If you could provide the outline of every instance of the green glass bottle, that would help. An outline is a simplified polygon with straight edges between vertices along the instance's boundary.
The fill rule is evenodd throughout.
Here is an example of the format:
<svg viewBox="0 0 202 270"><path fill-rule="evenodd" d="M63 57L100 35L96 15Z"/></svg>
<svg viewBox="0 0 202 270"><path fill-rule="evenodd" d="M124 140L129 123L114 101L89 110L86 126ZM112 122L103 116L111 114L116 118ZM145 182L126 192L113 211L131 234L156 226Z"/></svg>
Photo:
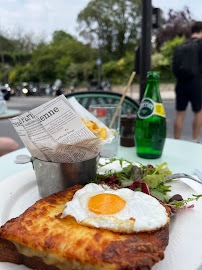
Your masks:
<svg viewBox="0 0 202 270"><path fill-rule="evenodd" d="M162 153L166 136L166 118L165 113L160 94L159 87L159 72L148 72L147 77L147 86L142 100L139 108L136 122L135 127L135 139L136 149L137 155L143 158L153 159L158 158L162 155Z"/></svg>

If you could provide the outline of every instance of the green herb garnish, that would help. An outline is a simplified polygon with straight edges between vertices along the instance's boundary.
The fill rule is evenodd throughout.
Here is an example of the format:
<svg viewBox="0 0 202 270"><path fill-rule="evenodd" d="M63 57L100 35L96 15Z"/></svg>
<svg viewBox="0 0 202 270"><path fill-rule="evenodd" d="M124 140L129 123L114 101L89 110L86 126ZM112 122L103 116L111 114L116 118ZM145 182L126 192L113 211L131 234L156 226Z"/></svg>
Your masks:
<svg viewBox="0 0 202 270"><path fill-rule="evenodd" d="M169 203L165 203L165 205L172 207L170 208L175 208L177 210L183 209L183 206L192 201L198 201L199 198L202 197L202 195L196 195L192 194L192 196L196 197L194 198L187 198L186 200L174 201L173 201ZM191 205L190 207L192 207Z"/></svg>

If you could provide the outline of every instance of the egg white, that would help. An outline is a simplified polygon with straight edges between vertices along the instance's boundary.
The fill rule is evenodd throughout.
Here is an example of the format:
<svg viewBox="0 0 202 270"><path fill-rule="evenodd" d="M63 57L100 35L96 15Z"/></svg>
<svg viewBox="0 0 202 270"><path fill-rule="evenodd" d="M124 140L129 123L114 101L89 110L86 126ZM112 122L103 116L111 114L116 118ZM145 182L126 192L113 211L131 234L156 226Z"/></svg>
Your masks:
<svg viewBox="0 0 202 270"><path fill-rule="evenodd" d="M116 232L129 233L143 231L151 231L162 227L166 225L170 220L167 213L165 208L153 197L141 192L135 192L127 188L125 188L114 190L106 185L99 185L92 183L85 186L81 189L76 192L72 200L66 203L65 208L62 214L61 219L68 215L74 217L77 222L83 225L92 227L109 229ZM96 195L106 193L114 194L120 197L127 202L126 203L125 207L120 211L115 214L111 215L98 215L88 210L88 202L90 198Z"/></svg>

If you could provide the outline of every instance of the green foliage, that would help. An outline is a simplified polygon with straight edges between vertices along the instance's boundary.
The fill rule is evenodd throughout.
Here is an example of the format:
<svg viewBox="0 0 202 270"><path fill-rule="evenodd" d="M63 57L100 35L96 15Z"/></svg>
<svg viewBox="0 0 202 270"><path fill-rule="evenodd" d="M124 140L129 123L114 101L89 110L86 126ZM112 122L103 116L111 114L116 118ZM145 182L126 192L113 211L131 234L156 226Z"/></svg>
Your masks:
<svg viewBox="0 0 202 270"><path fill-rule="evenodd" d="M79 14L77 19L80 25L81 30L80 34L93 45L98 45L98 41L99 39L99 44L102 48L102 50L106 50L112 57L111 60L115 56L117 60L124 56L128 49L133 49L137 43L140 37L141 0L105 0L99 1L95 0L91 0L88 4Z"/></svg>
<svg viewBox="0 0 202 270"><path fill-rule="evenodd" d="M165 43L161 48L162 55L167 59L169 64L171 64L173 56L173 54L175 47L183 42L185 38L184 36L180 37L176 36L173 40L170 40L166 42Z"/></svg>
<svg viewBox="0 0 202 270"><path fill-rule="evenodd" d="M42 55L35 60L34 62L34 66L35 66L37 71L38 71L39 80L42 81L48 81L51 79L56 79L56 74L55 69L56 65L56 61L55 57L51 54L44 54L46 55Z"/></svg>
<svg viewBox="0 0 202 270"><path fill-rule="evenodd" d="M8 78L14 83L25 81L39 81L52 82L59 78L61 79L64 84L79 83L83 80L88 80L88 77L92 75L96 61L96 50L92 48L88 45L85 45L75 39L70 35L62 31L55 31L53 35L53 40L50 44L40 43L37 47L32 53L28 63L24 62L24 67L22 60L20 66L15 58L15 66L12 70L11 76Z"/></svg>
<svg viewBox="0 0 202 270"><path fill-rule="evenodd" d="M8 79L10 84L11 83L12 85L16 85L24 81L32 81L37 82L39 81L38 74L34 68L30 65L29 64L25 66L19 65L17 65L10 73Z"/></svg>
<svg viewBox="0 0 202 270"><path fill-rule="evenodd" d="M178 37L178 36L171 40L170 40L164 43L164 45L160 48L160 52L157 52L152 55L152 69L160 72L161 79L163 80L165 79L170 80L174 80L174 76L173 76L171 68L172 62L173 54L175 47L183 42L185 38L184 36L182 37Z"/></svg>
<svg viewBox="0 0 202 270"><path fill-rule="evenodd" d="M54 44L56 42L60 42L66 40L72 40L74 39L73 36L61 30L57 31L54 31L53 36L53 40Z"/></svg>
<svg viewBox="0 0 202 270"><path fill-rule="evenodd" d="M103 73L103 77L106 78L110 79L112 84L123 84L128 81L129 78L131 73L132 73L134 66L134 57L133 53L130 53L128 52L125 57L122 58L117 61L111 61L104 64L103 65L102 69Z"/></svg>
<svg viewBox="0 0 202 270"><path fill-rule="evenodd" d="M43 42L36 44L33 40L33 35L24 35L20 32L15 34L15 39L6 37L0 32L0 46L1 52L0 81L4 79L13 84L17 84L23 81L31 81L36 82L41 81L52 82L57 79L61 79L63 84L69 84L86 85L91 78L97 79L98 69L96 62L98 55L97 48L101 48L102 70L102 80L109 79L112 84L126 84L134 67L134 49L139 43L141 36L141 0L89 0L88 4L78 15L77 20L79 25L80 35L85 39L85 44L79 41L72 35L62 30L58 30L54 31L51 42L47 44ZM169 10L167 18L163 18L161 26L152 32L155 36L155 48L152 54L152 69L160 72L161 81L176 81L171 69L173 52L174 48L186 38L190 36L190 26L193 21L189 9L187 8L181 11Z"/></svg>
<svg viewBox="0 0 202 270"><path fill-rule="evenodd" d="M8 39L1 35L0 36L0 43L1 47L4 51L11 52L15 50L15 44L11 41L13 40Z"/></svg>
<svg viewBox="0 0 202 270"><path fill-rule="evenodd" d="M24 51L20 52L14 51L12 52L4 52L4 62L12 66L14 66L18 64L25 64L29 63L29 62L31 59L31 53L29 52L22 52Z"/></svg>
<svg viewBox="0 0 202 270"><path fill-rule="evenodd" d="M29 35L22 36L20 32L17 39L9 39L0 34L0 43L3 53L0 69L0 81L8 79L8 83L17 84L23 81L42 82L53 82L57 79L61 79L63 84L69 85L73 83L87 86L87 82L92 79L97 79L98 71L96 60L98 56L97 47L101 47L102 71L102 80L110 80L112 84L126 84L134 68L134 49L139 43L141 32L141 0L89 0L87 6L79 13L77 18L80 28L80 34L88 44L85 44L79 41L72 35L62 30L58 30L53 33L52 40L49 44L42 42L38 44L33 43L33 37ZM152 54L152 69L160 72L161 82L175 81L175 77L172 73L171 67L174 48L183 41L188 32L191 19L189 12L186 10L182 13L169 12L168 20L164 19L163 25L156 32L156 37L155 48ZM138 75L135 79L138 80Z"/></svg>
<svg viewBox="0 0 202 270"><path fill-rule="evenodd" d="M93 71L95 67L95 63L93 62L86 62L79 64L81 63L75 64L77 63L71 63L68 67L66 71L66 80L68 84L72 84L73 83L77 85L82 83L83 81L87 82L91 76L92 78L93 76Z"/></svg>

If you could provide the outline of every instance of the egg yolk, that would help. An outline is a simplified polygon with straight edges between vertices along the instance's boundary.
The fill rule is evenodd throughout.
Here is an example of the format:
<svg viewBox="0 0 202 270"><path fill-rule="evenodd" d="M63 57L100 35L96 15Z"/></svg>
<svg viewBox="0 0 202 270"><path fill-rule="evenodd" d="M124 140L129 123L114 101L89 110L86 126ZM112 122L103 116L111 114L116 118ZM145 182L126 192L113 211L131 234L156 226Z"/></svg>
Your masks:
<svg viewBox="0 0 202 270"><path fill-rule="evenodd" d="M88 209L92 212L99 215L108 215L115 214L120 211L125 207L126 203L127 202L115 194L111 194L105 193L104 194L100 194L92 197L89 199L88 205Z"/></svg>

